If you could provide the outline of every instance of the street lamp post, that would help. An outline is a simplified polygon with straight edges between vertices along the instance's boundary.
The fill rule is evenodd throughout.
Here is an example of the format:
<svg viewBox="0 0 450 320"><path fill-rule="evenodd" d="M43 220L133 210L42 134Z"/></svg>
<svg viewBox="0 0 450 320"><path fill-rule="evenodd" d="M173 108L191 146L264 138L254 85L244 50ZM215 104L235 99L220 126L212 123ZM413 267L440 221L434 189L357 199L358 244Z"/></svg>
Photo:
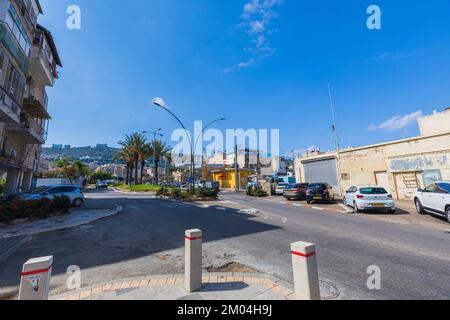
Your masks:
<svg viewBox="0 0 450 320"><path fill-rule="evenodd" d="M157 136L162 137L165 135L159 133L163 130L161 128L153 132L150 132L144 131L143 134L153 134L154 137L153 142L153 163L154 177L153 182L155 185L159 183L158 182L156 179L157 175L156 168L156 138Z"/></svg>
<svg viewBox="0 0 450 320"><path fill-rule="evenodd" d="M154 98L152 101L154 105L163 109L173 116L185 131L187 136L189 140L191 156L191 166L192 187L191 185L192 190L195 190L195 153L198 141L199 141L200 137L203 137L204 132L212 125L217 122L226 120L226 118L221 118L213 121L208 124L202 131L200 135L196 139L194 145L188 130L179 118L171 111L167 107L165 101L161 98Z"/></svg>

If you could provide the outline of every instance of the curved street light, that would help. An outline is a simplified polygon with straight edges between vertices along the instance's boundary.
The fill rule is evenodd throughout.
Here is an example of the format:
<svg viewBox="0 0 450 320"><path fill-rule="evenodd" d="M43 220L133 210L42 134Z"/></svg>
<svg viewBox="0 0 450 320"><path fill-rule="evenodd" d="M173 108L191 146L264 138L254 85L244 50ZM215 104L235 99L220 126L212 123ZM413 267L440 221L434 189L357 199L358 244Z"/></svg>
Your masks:
<svg viewBox="0 0 450 320"><path fill-rule="evenodd" d="M155 98L151 101L154 105L163 109L173 116L185 131L187 138L188 136L191 152L191 176L193 179L192 185L192 189L195 189L195 153L198 141L203 135L206 130L212 125L217 122L227 120L226 118L222 118L215 120L211 122L204 128L199 136L196 140L194 144L189 132L186 127L180 119L171 111L167 107L167 105L163 98Z"/></svg>

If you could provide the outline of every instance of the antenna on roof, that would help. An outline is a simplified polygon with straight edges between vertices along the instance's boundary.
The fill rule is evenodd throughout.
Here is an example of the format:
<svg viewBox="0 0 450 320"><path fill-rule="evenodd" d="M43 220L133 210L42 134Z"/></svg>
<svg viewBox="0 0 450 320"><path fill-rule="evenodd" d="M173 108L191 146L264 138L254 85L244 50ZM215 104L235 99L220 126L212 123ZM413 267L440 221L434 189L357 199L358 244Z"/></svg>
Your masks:
<svg viewBox="0 0 450 320"><path fill-rule="evenodd" d="M332 95L331 86L332 85L328 84L329 98L330 102L330 106L332 118L332 127L336 149L339 153L340 149L340 147L339 138L337 132L337 128L336 124L334 107L334 103Z"/></svg>

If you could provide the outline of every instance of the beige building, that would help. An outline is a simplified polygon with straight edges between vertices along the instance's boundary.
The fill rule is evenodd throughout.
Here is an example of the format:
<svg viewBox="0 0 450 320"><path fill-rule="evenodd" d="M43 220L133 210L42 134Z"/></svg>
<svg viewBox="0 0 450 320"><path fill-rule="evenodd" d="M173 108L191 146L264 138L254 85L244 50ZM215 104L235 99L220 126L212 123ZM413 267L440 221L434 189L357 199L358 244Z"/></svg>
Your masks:
<svg viewBox="0 0 450 320"><path fill-rule="evenodd" d="M329 182L335 190L342 193L350 187L356 185L379 185L384 187L398 199L410 199L418 188L422 188L435 180L450 180L450 109L442 112L418 119L421 135L417 137L362 147L343 150L339 152L318 153L308 154L303 157L296 159L295 168L298 182Z"/></svg>
<svg viewBox="0 0 450 320"><path fill-rule="evenodd" d="M28 190L31 186L33 175L39 168L39 163L41 147L45 142L47 134L47 127L50 116L47 111L48 99L45 88L54 84L56 78L58 78L57 69L61 64L51 33L37 23L39 14L43 12L38 0L0 1L0 175L6 178L6 193L11 193Z"/></svg>

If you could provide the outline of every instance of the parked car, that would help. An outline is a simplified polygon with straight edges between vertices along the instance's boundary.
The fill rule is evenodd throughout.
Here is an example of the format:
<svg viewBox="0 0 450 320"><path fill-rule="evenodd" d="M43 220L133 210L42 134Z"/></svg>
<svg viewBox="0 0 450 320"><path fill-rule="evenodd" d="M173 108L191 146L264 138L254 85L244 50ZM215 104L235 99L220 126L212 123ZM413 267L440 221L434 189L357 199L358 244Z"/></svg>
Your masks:
<svg viewBox="0 0 450 320"><path fill-rule="evenodd" d="M82 190L79 186L69 185L56 185L52 186L43 186L36 189L30 192L21 195L20 198L26 201L29 200L37 200L45 198L52 199L56 196L67 196L70 200L73 206L78 207L82 206L85 200L84 195Z"/></svg>
<svg viewBox="0 0 450 320"><path fill-rule="evenodd" d="M396 208L395 203L392 196L382 187L375 186L353 186L347 190L344 199L344 205L349 206L354 208L355 212L359 213L370 210L382 210L388 213L396 213Z"/></svg>
<svg viewBox="0 0 450 320"><path fill-rule="evenodd" d="M423 214L429 213L443 217L445 217L450 224L450 182L440 181L442 182L436 182L431 184L424 189L419 189L416 193L414 197L415 204L417 209L418 213Z"/></svg>
<svg viewBox="0 0 450 320"><path fill-rule="evenodd" d="M306 191L306 199L308 204L309 204L316 201L321 201L330 203L335 200L335 196L331 186L327 183L313 183L308 185L308 187Z"/></svg>
<svg viewBox="0 0 450 320"><path fill-rule="evenodd" d="M107 189L108 187L108 183L105 181L98 180L96 183L96 188L99 189Z"/></svg>
<svg viewBox="0 0 450 320"><path fill-rule="evenodd" d="M275 189L275 194L278 195L283 195L285 190L288 185L287 183L278 183Z"/></svg>
<svg viewBox="0 0 450 320"><path fill-rule="evenodd" d="M189 184L183 184L179 187L181 191L182 192L186 192L190 191L191 187Z"/></svg>
<svg viewBox="0 0 450 320"><path fill-rule="evenodd" d="M305 183L301 184L291 184L286 187L284 193L284 197L288 200L306 200L306 192L309 186L309 184Z"/></svg>

